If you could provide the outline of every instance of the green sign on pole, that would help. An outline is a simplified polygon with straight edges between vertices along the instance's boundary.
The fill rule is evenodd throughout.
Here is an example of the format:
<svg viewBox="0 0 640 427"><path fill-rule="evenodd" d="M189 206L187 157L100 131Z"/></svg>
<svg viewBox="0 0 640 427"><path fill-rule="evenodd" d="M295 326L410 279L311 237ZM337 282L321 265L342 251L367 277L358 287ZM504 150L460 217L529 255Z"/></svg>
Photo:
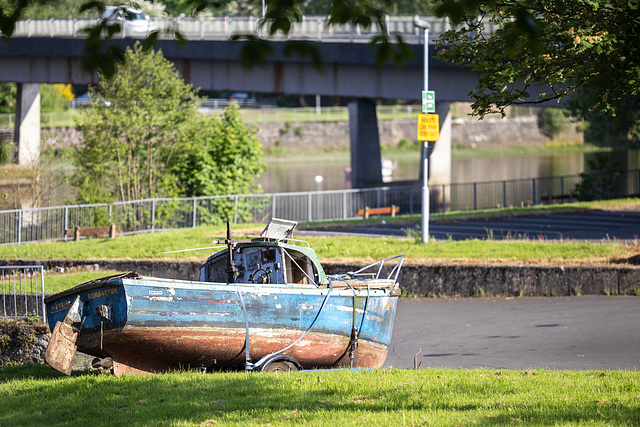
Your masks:
<svg viewBox="0 0 640 427"><path fill-rule="evenodd" d="M435 113L435 91L422 91L422 108L424 113Z"/></svg>

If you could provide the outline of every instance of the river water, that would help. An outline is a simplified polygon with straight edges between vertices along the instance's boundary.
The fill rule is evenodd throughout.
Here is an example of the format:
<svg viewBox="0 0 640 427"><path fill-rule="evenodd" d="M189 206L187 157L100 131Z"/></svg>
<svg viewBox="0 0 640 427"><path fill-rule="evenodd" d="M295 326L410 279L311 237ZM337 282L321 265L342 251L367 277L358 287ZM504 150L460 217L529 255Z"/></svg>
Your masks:
<svg viewBox="0 0 640 427"><path fill-rule="evenodd" d="M565 152L561 153L489 156L453 155L451 170L451 183L463 183L545 177L575 175L585 171L588 167L589 160L594 158L594 153ZM328 154L312 154L305 156L284 156L280 158L271 156L266 159L267 169L258 180L266 193L345 189L352 187L344 171L350 167L349 153L330 153ZM420 161L420 154L416 152L396 152L382 155L392 161L394 166L390 181L410 181L419 179ZM624 150L605 153L611 161L619 164L622 170L640 169L640 150Z"/></svg>

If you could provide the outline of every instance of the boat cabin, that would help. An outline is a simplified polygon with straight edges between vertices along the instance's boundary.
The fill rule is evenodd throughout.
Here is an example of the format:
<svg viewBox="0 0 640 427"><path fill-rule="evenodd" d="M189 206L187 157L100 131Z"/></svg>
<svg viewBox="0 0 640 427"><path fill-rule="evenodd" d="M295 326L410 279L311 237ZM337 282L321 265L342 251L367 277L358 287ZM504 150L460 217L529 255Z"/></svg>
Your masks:
<svg viewBox="0 0 640 427"><path fill-rule="evenodd" d="M229 248L213 255L201 266L200 275L200 281L222 283L288 284L300 284L327 285L327 279L314 251L309 247L286 243L297 222L273 219L261 234L261 237L247 242L237 243L229 242Z"/></svg>

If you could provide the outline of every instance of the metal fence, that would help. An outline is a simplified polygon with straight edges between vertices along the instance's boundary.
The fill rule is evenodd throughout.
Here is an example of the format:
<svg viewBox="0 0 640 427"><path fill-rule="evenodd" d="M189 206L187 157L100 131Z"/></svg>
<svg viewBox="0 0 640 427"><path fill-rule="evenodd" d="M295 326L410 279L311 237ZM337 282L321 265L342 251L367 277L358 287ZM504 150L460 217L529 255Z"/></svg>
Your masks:
<svg viewBox="0 0 640 427"><path fill-rule="evenodd" d="M51 240L65 240L70 238L67 231L78 227L82 228L115 225L125 234L194 227L206 224L218 224L228 220L238 223L264 223L274 217L306 222L352 219L358 217L358 211L366 208L398 206L401 214L420 214L422 188L418 185L390 186L364 189L200 197L168 199L164 198L140 200L107 204L75 205L41 208L0 211L0 244L15 244ZM431 186L431 213L485 209L571 202L576 200L576 186L581 180L580 175L452 184ZM617 190L609 197L614 198L640 195L640 170L631 170L618 175Z"/></svg>
<svg viewBox="0 0 640 427"><path fill-rule="evenodd" d="M429 16L397 15L398 16L386 15L383 29L375 22L367 28L350 24L329 24L329 16L302 16L301 21L292 23L292 29L287 38L316 40L320 41L325 40L354 41L383 32L403 35L407 37L415 36L415 41L419 41L418 30L413 24L417 18L429 22L431 39L436 39L443 33L455 27L448 19ZM173 37L173 32L178 31L187 39L198 40L221 38L228 38L235 34L253 34L265 38L278 38L269 35L266 27L260 28L261 19L254 16L226 16L222 17L203 17L199 18L179 17L152 18L161 38ZM98 23L98 18L88 19L31 19L18 21L13 37L84 37L83 30ZM487 22L487 35L494 31L491 23ZM124 31L120 36L127 37Z"/></svg>
<svg viewBox="0 0 640 427"><path fill-rule="evenodd" d="M43 266L0 266L0 280L2 284L1 294L2 296L2 317L17 317L21 318L30 317L37 317L45 321L45 309L44 298L45 294L44 285L44 273Z"/></svg>

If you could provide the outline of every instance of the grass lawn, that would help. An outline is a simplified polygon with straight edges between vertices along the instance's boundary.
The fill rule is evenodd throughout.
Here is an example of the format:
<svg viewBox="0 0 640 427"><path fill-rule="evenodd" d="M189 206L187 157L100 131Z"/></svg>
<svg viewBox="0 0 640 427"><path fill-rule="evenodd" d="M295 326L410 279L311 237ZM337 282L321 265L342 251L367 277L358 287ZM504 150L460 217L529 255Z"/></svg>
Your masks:
<svg viewBox="0 0 640 427"><path fill-rule="evenodd" d="M403 216L395 218L384 218L388 222L397 221L406 225L407 238L340 237L299 237L308 241L322 261L369 262L399 254L406 254L406 263L442 263L451 262L466 263L507 264L511 263L581 265L608 264L636 256L640 251L640 244L636 242L592 242L527 240L523 239L505 240L492 240L489 232L486 239L473 239L461 241L431 239L429 244L423 244L415 227L420 221L420 216ZM17 245L0 246L0 259L179 259L203 262L211 253L218 251L212 241L225 238L226 232L224 226L202 226L202 227L126 236L110 239L89 239L76 242L45 242ZM450 221L504 215L531 215L579 209L610 209L640 205L639 199L613 201L468 212L459 212L431 215L431 221ZM45 277L46 292L58 292L89 280L113 274L117 272L83 272L82 274L60 275L48 272ZM301 224L301 228L354 226L352 225L378 223L381 219L373 219L325 223ZM237 226L231 231L235 239L257 236L263 228L263 224ZM185 249L189 251L167 253Z"/></svg>
<svg viewBox="0 0 640 427"><path fill-rule="evenodd" d="M62 274L46 272L44 276L45 293L57 293L70 288L89 281L100 278L117 274L123 272L114 271L108 270L110 271L95 271L75 272L66 274Z"/></svg>
<svg viewBox="0 0 640 427"><path fill-rule="evenodd" d="M321 259L344 259L370 261L403 253L407 255L407 261L444 260L448 259L489 260L500 262L524 262L567 263L584 261L609 262L636 255L639 247L638 243L554 241L517 239L493 241L489 229L485 240L474 239L459 241L431 239L429 244L421 244L416 228L420 221L419 215L383 218L388 222L397 221L406 226L407 238L338 237L304 237L316 251ZM213 241L225 238L226 232L223 225L174 230L163 232L138 234L109 239L88 239L75 242L42 242L18 245L0 245L0 259L180 259L203 260L210 254L217 251ZM611 209L623 206L637 208L640 204L639 198L604 202L597 202L466 212L457 212L431 215L430 222L450 221L506 215L532 215L564 212L579 209ZM300 224L300 228L335 227L364 225L381 222L380 217L367 220L340 221L329 223ZM232 237L238 239L257 236L263 228L263 224L233 226ZM189 251L167 253L181 250Z"/></svg>
<svg viewBox="0 0 640 427"><path fill-rule="evenodd" d="M177 373L116 378L111 375L81 372L66 377L45 366L7 367L0 371L0 426L55 425L61 424L101 426L192 425L429 425L447 426L466 425L640 425L640 374L636 371L624 371L470 370L426 369L414 371L393 369L354 371L347 370L282 373Z"/></svg>

